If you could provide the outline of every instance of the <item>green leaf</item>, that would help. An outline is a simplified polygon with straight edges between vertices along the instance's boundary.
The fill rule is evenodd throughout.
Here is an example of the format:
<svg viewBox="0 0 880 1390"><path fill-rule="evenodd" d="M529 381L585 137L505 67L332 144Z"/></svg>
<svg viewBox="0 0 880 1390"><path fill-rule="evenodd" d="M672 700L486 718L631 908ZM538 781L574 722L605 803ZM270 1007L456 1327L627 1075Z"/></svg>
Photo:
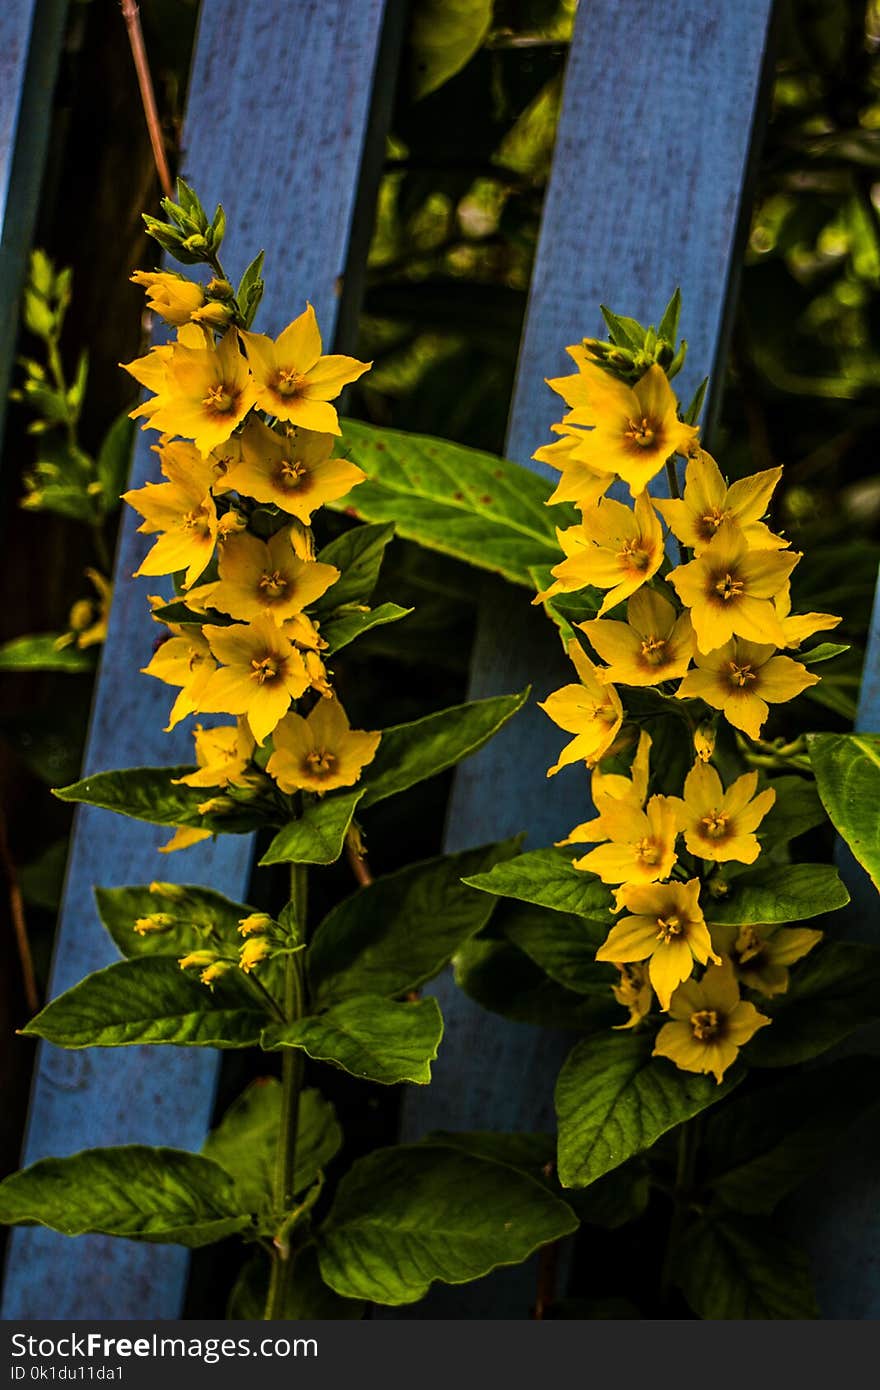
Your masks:
<svg viewBox="0 0 880 1390"><path fill-rule="evenodd" d="M463 69L480 48L490 29L493 15L493 0L423 0L415 10L410 31L410 44L413 96L417 100L437 89Z"/></svg>
<svg viewBox="0 0 880 1390"><path fill-rule="evenodd" d="M391 521L385 524L352 527L322 549L319 556L320 562L336 566L341 572L340 577L312 607L310 611L318 618L323 618L344 606L366 604L371 596L377 582L386 547L395 534L395 524Z"/></svg>
<svg viewBox="0 0 880 1390"><path fill-rule="evenodd" d="M308 805L299 819L291 821L280 830L259 862L261 866L282 863L327 864L335 862L341 855L346 835L356 809L366 790L363 784L331 796L321 797Z"/></svg>
<svg viewBox="0 0 880 1390"><path fill-rule="evenodd" d="M320 1006L362 994L399 995L417 987L438 973L461 944L486 924L492 905L471 892L461 883L461 875L491 864L513 851L516 841L507 842L426 861L385 876L338 904L321 922L308 949L307 959L313 997Z"/></svg>
<svg viewBox="0 0 880 1390"><path fill-rule="evenodd" d="M576 994L609 996L609 986L617 981L618 975L614 967L595 960L596 952L607 935L607 924L586 921L578 916L512 903L495 922L508 940L545 971L550 978Z"/></svg>
<svg viewBox="0 0 880 1390"><path fill-rule="evenodd" d="M851 1034L864 1023L880 1016L880 948L861 944L832 942L821 946L799 963L793 972L787 993L761 1002L760 1010L773 1018L772 1026L762 1028L749 1045L748 1059L751 1065L772 1067L795 1065L819 1055Z"/></svg>
<svg viewBox="0 0 880 1390"><path fill-rule="evenodd" d="M194 1248L212 1243L251 1225L251 1217L242 1213L231 1178L214 1163L197 1155L175 1149L132 1146L88 1150L66 1158L46 1158L7 1178L0 1186L0 1224L43 1225L68 1236L96 1233L160 1243L175 1243Z"/></svg>
<svg viewBox="0 0 880 1390"><path fill-rule="evenodd" d="M333 1207L318 1236L318 1256L323 1279L340 1294L395 1306L418 1301L436 1280L453 1284L468 1282L500 1266L519 1263L540 1246L571 1233L578 1223L570 1208L532 1179L510 1168L446 1148L415 1145L382 1150L356 1162L340 1184Z"/></svg>
<svg viewBox="0 0 880 1390"><path fill-rule="evenodd" d="M765 1220L755 1220L705 1217L693 1226L675 1256L675 1279L695 1313L704 1320L810 1319L818 1316L806 1258L798 1247L776 1234Z"/></svg>
<svg viewBox="0 0 880 1390"><path fill-rule="evenodd" d="M807 651L798 651L798 657L802 664L810 666L830 660L851 650L851 646L844 644L836 644L828 642L824 642Z"/></svg>
<svg viewBox="0 0 880 1390"><path fill-rule="evenodd" d="M548 1133L477 1131L433 1131L421 1142L428 1147L449 1147L481 1159L505 1165L526 1173L537 1180L544 1180L544 1171L548 1166L552 1167L555 1159L555 1137Z"/></svg>
<svg viewBox="0 0 880 1390"><path fill-rule="evenodd" d="M643 347L645 339L645 329L634 319L616 314L605 305L600 305L601 312L609 331L611 340L614 344L631 350L638 351Z"/></svg>
<svg viewBox="0 0 880 1390"><path fill-rule="evenodd" d="M130 768L97 773L71 785L52 790L60 801L90 804L157 825L184 826L238 833L250 833L260 818L260 812L252 805L230 803L229 812L205 815L199 814L198 807L205 799L204 789L174 784L174 780L195 770L190 765L158 768Z"/></svg>
<svg viewBox="0 0 880 1390"><path fill-rule="evenodd" d="M704 1169L703 1183L733 1211L755 1214L768 1213L820 1165L825 1156L838 1145L847 1127L863 1110L875 1104L876 1058L849 1057L788 1077L779 1083L736 1098L709 1117L701 1146L701 1159Z"/></svg>
<svg viewBox="0 0 880 1390"><path fill-rule="evenodd" d="M373 628L398 621L414 611L410 608L405 608L393 603L384 603L373 609L366 611L354 611L347 613L338 613L323 624L321 630L321 637L329 643L324 656L330 656Z"/></svg>
<svg viewBox="0 0 880 1390"><path fill-rule="evenodd" d="M483 1008L515 1021L537 1026L588 1031L613 1025L621 1014L608 991L606 999L585 996L568 990L550 978L526 955L508 942L478 939L464 943L454 958L455 980L459 987Z"/></svg>
<svg viewBox="0 0 880 1390"><path fill-rule="evenodd" d="M545 507L552 486L532 470L449 441L344 420L345 454L366 471L368 479L331 507L377 522L393 521L397 535L475 566L501 575L515 583L531 588L530 566L558 563L559 549L554 528L576 520L576 514L566 507Z"/></svg>
<svg viewBox="0 0 880 1390"><path fill-rule="evenodd" d="M709 901L704 907L707 920L714 924L754 925L800 921L831 912L846 905L849 895L834 866L822 864L797 864L759 869L730 879L729 893L723 898Z"/></svg>
<svg viewBox="0 0 880 1390"><path fill-rule="evenodd" d="M443 1030L443 1020L436 999L430 998L411 1003L400 1003L375 995L358 995L335 1005L322 1014L310 1016L293 1023L270 1025L263 1034L261 1045L268 1051L290 1047L300 1048L315 1060L328 1062L358 1077L385 1084L407 1081L425 1085L431 1080L431 1063L436 1057Z"/></svg>
<svg viewBox="0 0 880 1390"><path fill-rule="evenodd" d="M677 286L670 300L665 309L658 328L658 338L674 345L678 335L681 307L681 290Z"/></svg>
<svg viewBox="0 0 880 1390"><path fill-rule="evenodd" d="M611 911L611 891L596 876L573 868L571 849L546 848L526 853L496 866L491 872L470 877L467 881L471 887L496 896L508 897L557 911L602 920Z"/></svg>
<svg viewBox="0 0 880 1390"><path fill-rule="evenodd" d="M126 411L116 417L103 439L96 460L97 479L101 486L104 512L113 510L119 505L121 492L125 489L131 459L134 425Z"/></svg>
<svg viewBox="0 0 880 1390"><path fill-rule="evenodd" d="M65 836L51 842L37 857L19 868L19 883L26 904L54 912L58 910L62 896L69 844L69 839Z"/></svg>
<svg viewBox="0 0 880 1390"><path fill-rule="evenodd" d="M353 1320L363 1317L364 1305L362 1301L343 1298L332 1291L323 1281L318 1264L315 1244L311 1242L293 1253L293 1264L290 1278L286 1281L284 1302L279 1312L279 1317L289 1321L314 1320ZM245 1263L231 1294L227 1310L227 1319L253 1321L264 1319L269 1286L270 1261L265 1252L256 1250Z"/></svg>
<svg viewBox="0 0 880 1390"><path fill-rule="evenodd" d="M542 600L542 606L546 614L556 626L564 649L567 653L569 643L573 640L581 641L575 625L596 618L604 597L604 592L590 586L572 593L559 593ZM530 579L537 592L545 592L552 583L551 565L530 567Z"/></svg>
<svg viewBox="0 0 880 1390"><path fill-rule="evenodd" d="M363 780L366 790L362 809L400 792L453 766L485 745L523 706L530 692L527 688L518 694L488 698L449 708L415 721L385 729L375 758L365 770Z"/></svg>
<svg viewBox="0 0 880 1390"><path fill-rule="evenodd" d="M83 650L74 645L57 648L56 643L60 634L48 633L18 637L0 645L0 670L12 671L47 670L75 673L93 672L97 660L92 649Z"/></svg>
<svg viewBox="0 0 880 1390"><path fill-rule="evenodd" d="M281 1116L281 1085L276 1079L267 1077L253 1081L226 1111L219 1125L208 1137L203 1147L203 1154L224 1169L235 1181L241 1210L258 1213L265 1218L273 1208L274 1171ZM295 1155L294 1193L305 1192L342 1146L343 1136L332 1105L313 1089L306 1089L300 1094Z"/></svg>
<svg viewBox="0 0 880 1390"><path fill-rule="evenodd" d="M835 827L875 885L880 890L880 766L880 734L829 734L809 735L809 750L819 795Z"/></svg>
<svg viewBox="0 0 880 1390"><path fill-rule="evenodd" d="M758 835L764 847L782 844L825 822L825 812L811 779L795 775L785 775L768 781L766 785L776 791L776 801L760 827Z"/></svg>
<svg viewBox="0 0 880 1390"><path fill-rule="evenodd" d="M653 1038L644 1035L619 1033L588 1038L577 1045L565 1062L558 1078L555 1100L559 1127L558 1160L560 1182L565 1187L584 1187L638 1153L648 1150L661 1135L716 1102L736 1084L737 1076L718 1086L712 1078L680 1071L664 1059L651 1057Z"/></svg>
<svg viewBox="0 0 880 1390"><path fill-rule="evenodd" d="M242 945L237 923L255 910L244 904L236 903L215 892L201 887L156 883L157 884L109 888L98 887L94 890L100 919L119 950L127 959L148 956L180 956L194 949L226 947L226 954L234 953ZM166 929L160 932L140 934L134 931L134 922L157 914L168 920Z"/></svg>
<svg viewBox="0 0 880 1390"><path fill-rule="evenodd" d="M230 972L210 988L180 969L174 958L146 957L114 964L92 974L51 1002L21 1031L27 1035L41 1037L57 1045L72 1048L166 1043L234 1048L256 1045L267 1022L266 1012L255 999L238 972Z"/></svg>
<svg viewBox="0 0 880 1390"><path fill-rule="evenodd" d="M614 1230L642 1216L647 1208L651 1192L651 1172L647 1161L639 1155L600 1177L587 1188L571 1191L569 1201L581 1220L607 1230Z"/></svg>

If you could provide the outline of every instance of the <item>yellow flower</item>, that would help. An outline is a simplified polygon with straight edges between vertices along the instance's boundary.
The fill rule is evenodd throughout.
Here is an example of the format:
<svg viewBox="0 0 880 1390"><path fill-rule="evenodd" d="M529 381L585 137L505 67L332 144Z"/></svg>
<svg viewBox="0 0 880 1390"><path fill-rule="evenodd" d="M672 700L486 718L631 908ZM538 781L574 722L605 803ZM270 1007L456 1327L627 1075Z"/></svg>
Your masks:
<svg viewBox="0 0 880 1390"><path fill-rule="evenodd" d="M339 570L330 565L299 559L293 551L289 529L283 527L266 542L246 531L228 537L221 546L219 554L219 582L213 587L209 601L212 607L235 618L247 621L265 614L281 623L299 613L323 594L339 577Z"/></svg>
<svg viewBox="0 0 880 1390"><path fill-rule="evenodd" d="M667 878L676 862L675 843L678 831L675 799L654 795L643 810L636 810L629 802L610 800L603 802L601 817L601 838L607 838L611 843L602 844L574 862L577 869L597 874L606 884L636 883L644 884Z"/></svg>
<svg viewBox="0 0 880 1390"><path fill-rule="evenodd" d="M743 985L769 997L786 992L789 984L789 966L801 959L822 939L823 932L813 929L800 927L796 928L768 924L751 926L710 926L713 942L718 950L730 956L737 976Z"/></svg>
<svg viewBox="0 0 880 1390"><path fill-rule="evenodd" d="M148 664L142 671L168 684L182 687L173 705L165 731L169 732L184 718L199 709L199 701L210 677L217 667L208 643L197 624L180 625L168 623L168 627L172 635L161 643Z"/></svg>
<svg viewBox="0 0 880 1390"><path fill-rule="evenodd" d="M537 461L546 462L561 473L561 478L555 490L547 500L546 506L564 502L572 502L583 510L594 506L608 489L614 479L612 474L598 470L580 458L579 447L584 437L583 431L554 424L552 430L561 433L563 437L536 450L532 457Z"/></svg>
<svg viewBox="0 0 880 1390"><path fill-rule="evenodd" d="M656 500L654 504L676 537L698 555L711 543L723 522L736 528L750 549L773 550L786 547L788 542L773 533L759 519L767 510L772 494L782 475L781 466L765 470L727 486L715 460L703 450L696 449L687 466L683 499Z"/></svg>
<svg viewBox="0 0 880 1390"><path fill-rule="evenodd" d="M224 726L205 729L198 724L193 731L197 770L173 781L195 787L225 787L230 785L247 786L255 742L245 719L240 718L235 726Z"/></svg>
<svg viewBox="0 0 880 1390"><path fill-rule="evenodd" d="M774 597L774 606L786 639L784 645L788 647L797 647L805 640L817 632L833 629L842 621L841 617L830 614L816 612L791 616L791 599L790 584L786 584Z"/></svg>
<svg viewBox="0 0 880 1390"><path fill-rule="evenodd" d="M694 648L694 635L688 613L678 615L673 605L655 590L645 587L637 591L627 602L627 623L613 620L592 620L577 625L586 635L598 654L609 665L602 677L610 682L640 686L655 685L665 680L679 678L687 671Z"/></svg>
<svg viewBox="0 0 880 1390"><path fill-rule="evenodd" d="M180 326L189 322L195 312L205 304L205 297L201 286L178 275L165 272L136 271L129 277L133 282L144 287L149 308L171 325Z"/></svg>
<svg viewBox="0 0 880 1390"><path fill-rule="evenodd" d="M650 1012L653 1002L653 990L651 986L647 967L637 963L619 964L615 965L619 973L619 982L612 986L612 992L616 1001L629 1010L629 1018L626 1023L615 1025L615 1030L624 1030L636 1027Z"/></svg>
<svg viewBox="0 0 880 1390"><path fill-rule="evenodd" d="M656 573L664 557L662 530L647 492L637 496L634 509L612 499L605 498L586 514L581 524L556 533L567 558L551 570L556 582L533 600L536 604L558 592L575 592L589 585L609 590L599 610L600 616L637 590Z"/></svg>
<svg viewBox="0 0 880 1390"><path fill-rule="evenodd" d="M177 343L165 368L165 378L155 411L147 421L151 427L193 440L201 454L206 455L227 440L254 404L255 388L245 359L239 350L236 332L230 329L216 346L192 348Z"/></svg>
<svg viewBox="0 0 880 1390"><path fill-rule="evenodd" d="M276 341L264 335L247 332L241 333L255 383L257 404L278 420L290 422L310 430L337 435L341 433L336 411L329 403L337 397L345 385L359 378L372 364L341 355L322 356L322 342L313 307L309 304L304 313L285 328Z"/></svg>
<svg viewBox="0 0 880 1390"><path fill-rule="evenodd" d="M712 724L706 723L701 725L695 730L693 739L695 753L701 762L707 762L713 757L716 741L716 733Z"/></svg>
<svg viewBox="0 0 880 1390"><path fill-rule="evenodd" d="M161 533L135 575L163 575L185 570L184 587L189 587L198 579L212 557L218 530L217 513L210 490L213 472L192 445L181 440L164 443L158 450L161 470L167 481L159 484L149 483L139 489L127 491L122 498L145 519L138 529L143 534Z"/></svg>
<svg viewBox="0 0 880 1390"><path fill-rule="evenodd" d="M686 674L676 693L679 698L698 697L723 713L728 722L756 740L769 714L768 703L784 703L794 698L809 686L818 682L819 677L791 658L777 654L773 646L734 639L707 655L696 655L696 667Z"/></svg>
<svg viewBox="0 0 880 1390"><path fill-rule="evenodd" d="M563 767L578 761L585 761L590 767L608 751L621 726L623 717L622 704L614 686L601 681L597 670L577 641L568 644L568 651L581 683L568 685L552 693L539 705L558 727L577 736L563 749L557 763L548 770L547 776L553 775Z"/></svg>
<svg viewBox="0 0 880 1390"><path fill-rule="evenodd" d="M685 779L683 799L673 798L688 851L693 855L718 862L737 861L751 865L760 854L760 845L754 833L776 801L776 792L771 788L756 794L758 773L753 770L737 778L725 793L718 772L706 762L698 760Z"/></svg>
<svg viewBox="0 0 880 1390"><path fill-rule="evenodd" d="M274 921L266 912L254 912L242 919L239 919L238 930L241 935L246 937L253 935L265 934L268 930L274 927Z"/></svg>
<svg viewBox="0 0 880 1390"><path fill-rule="evenodd" d="M159 409L161 402L161 394L165 389L168 367L172 359L177 344L192 348L205 348L206 340L203 331L193 325L185 325L178 330L177 343L165 344L154 346L143 356L128 363L118 364L140 384L155 394L129 413L132 419L143 417L148 421Z"/></svg>
<svg viewBox="0 0 880 1390"><path fill-rule="evenodd" d="M342 705L334 698L319 701L306 719L291 712L276 729L274 737L275 750L267 763L267 770L284 793L302 790L320 793L355 784L360 778L363 768L374 759L382 733L352 730Z"/></svg>
<svg viewBox="0 0 880 1390"><path fill-rule="evenodd" d="M240 950L239 959L239 968L247 974L270 956L273 950L271 942L264 937L255 936L244 943Z"/></svg>
<svg viewBox="0 0 880 1390"><path fill-rule="evenodd" d="M96 598L85 598L77 600L71 607L69 615L69 630L56 639L54 645L59 651L74 644L82 650L102 643L106 640L112 594L112 582L95 569L87 566L85 573L96 593Z"/></svg>
<svg viewBox="0 0 880 1390"><path fill-rule="evenodd" d="M654 363L632 388L618 380L582 356L583 351L580 347L567 349L579 364L579 372L574 376L547 381L573 407L563 423L591 427L579 449L579 457L598 471L616 473L627 482L634 497L641 493L673 453L684 453L697 438L697 429L678 420L676 400L663 369Z"/></svg>
<svg viewBox="0 0 880 1390"><path fill-rule="evenodd" d="M293 429L283 434L269 428L259 419L252 417L246 423L241 438L241 461L231 467L225 481L227 486L259 502L273 504L308 525L314 511L325 503L339 499L366 477L364 471L348 460L333 457L334 435L303 429Z"/></svg>
<svg viewBox="0 0 880 1390"><path fill-rule="evenodd" d="M567 838L556 843L561 846L569 844L590 843L612 838L603 820L604 809L609 805L613 808L619 805L629 808L635 813L640 813L644 808L648 790L651 737L647 732L642 730L629 775L603 773L598 765L592 772L591 795L598 814L592 821L579 824Z"/></svg>
<svg viewBox="0 0 880 1390"><path fill-rule="evenodd" d="M192 827L177 827L171 839L157 849L161 853L171 853L188 848L207 839L211 838L213 832Z"/></svg>
<svg viewBox="0 0 880 1390"><path fill-rule="evenodd" d="M785 636L772 601L801 557L798 553L764 550L752 551L735 527L725 521L698 558L673 570L668 576L682 602L690 610L699 652L708 653L723 645L734 635L756 642L785 646Z"/></svg>
<svg viewBox="0 0 880 1390"><path fill-rule="evenodd" d="M691 975L695 961L704 965L709 958L717 961L699 902L700 881L696 878L684 883L625 884L616 891L616 912L627 908L631 912L613 926L606 941L597 952L596 960L618 963L640 962L650 959L649 976L662 1008L668 1009L672 993L679 984Z"/></svg>
<svg viewBox="0 0 880 1390"><path fill-rule="evenodd" d="M261 616L247 625L236 624L225 627L207 625L202 629L213 654L224 665L212 674L201 695L199 708L205 712L221 712L246 715L254 738L261 745L286 713L292 700L300 697L309 686L309 679L302 656L282 633L271 617Z"/></svg>
<svg viewBox="0 0 880 1390"><path fill-rule="evenodd" d="M762 1027L772 1022L769 1018L759 1013L751 1003L741 1000L731 964L725 961L708 967L700 983L690 979L676 990L669 1009L673 1021L664 1025L657 1036L653 1055L669 1058L680 1070L714 1075L719 1085L725 1072L736 1059L739 1050Z"/></svg>
<svg viewBox="0 0 880 1390"><path fill-rule="evenodd" d="M171 930L176 925L174 917L167 913L157 912L138 918L133 925L134 932L141 936L163 934Z"/></svg>

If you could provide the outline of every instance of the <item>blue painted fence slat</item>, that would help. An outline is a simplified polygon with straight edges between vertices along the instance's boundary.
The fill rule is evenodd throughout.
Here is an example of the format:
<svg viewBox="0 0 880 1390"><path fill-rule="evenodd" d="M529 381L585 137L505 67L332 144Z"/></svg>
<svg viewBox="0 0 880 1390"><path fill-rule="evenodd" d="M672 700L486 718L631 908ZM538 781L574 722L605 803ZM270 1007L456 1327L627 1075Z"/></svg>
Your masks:
<svg viewBox="0 0 880 1390"><path fill-rule="evenodd" d="M703 0L581 0L567 72L559 130L545 208L508 435L508 455L527 466L562 408L543 380L573 370L564 346L602 330L598 303L655 324L676 284L683 288L685 332L690 342L687 367L676 384L685 398L719 364L746 173L762 77L772 0L741 0L737 5L706 5ZM406 1130L411 1137L434 1128L553 1128L551 1085L570 1039L488 1016L464 997L447 976L437 990L448 1027L430 1089L407 1097ZM545 775L564 737L533 705L456 775L446 846L453 850L527 829L532 846L549 845L585 817L589 804L583 770L567 770L548 783ZM537 699L572 678L551 625L522 592L498 585L487 587L473 656L471 698L533 683ZM534 1285L505 1274L503 1286L445 1292L439 1316L521 1316L534 1295Z"/></svg>
<svg viewBox="0 0 880 1390"><path fill-rule="evenodd" d="M231 225L223 264L239 275L258 248L265 246L270 279L258 326L275 333L311 299L329 341L335 325L340 277L344 274L383 20L384 0L204 0L189 95L182 167L209 207L223 199ZM25 1161L99 1144L143 1141L199 1149L209 1122L218 1054L197 1048L70 1052L40 1047ZM172 1318L180 1314L188 1257L183 1249L93 1238L67 1240L36 1228L13 1232L2 1312L3 1318ZM167 834L87 807L77 813L51 985L53 995L114 958L114 949L96 918L92 885L148 882L157 877L204 883L237 898L246 896L251 856L250 838L229 836L163 861L155 851ZM131 512L123 520L116 570L116 592L86 752L86 770L187 761L192 741L183 731L165 735L169 690L137 673L149 658L157 630L148 615L145 582L129 580L146 549ZM153 436L143 435L135 451L133 485L156 476Z"/></svg>

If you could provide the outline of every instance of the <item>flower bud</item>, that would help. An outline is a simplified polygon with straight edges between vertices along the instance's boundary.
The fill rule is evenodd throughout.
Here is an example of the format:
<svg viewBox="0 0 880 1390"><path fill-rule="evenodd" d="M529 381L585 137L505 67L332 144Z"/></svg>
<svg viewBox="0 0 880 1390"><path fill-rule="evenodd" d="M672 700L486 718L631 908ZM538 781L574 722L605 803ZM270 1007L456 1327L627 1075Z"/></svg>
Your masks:
<svg viewBox="0 0 880 1390"><path fill-rule="evenodd" d="M160 912L149 914L136 920L133 927L134 932L141 936L161 934L172 929L174 925L174 920L169 914Z"/></svg>
<svg viewBox="0 0 880 1390"><path fill-rule="evenodd" d="M214 964L219 958L216 952L209 950L196 950L179 959L179 965L182 970L193 968L203 969Z"/></svg>
<svg viewBox="0 0 880 1390"><path fill-rule="evenodd" d="M194 312L191 317L191 321L202 326L208 326L219 329L226 328L233 316L233 311L230 306L216 302L208 302Z"/></svg>
<svg viewBox="0 0 880 1390"><path fill-rule="evenodd" d="M206 288L207 294L213 298L223 300L232 298L234 293L233 287L227 280L216 277L212 277L208 282Z"/></svg>
<svg viewBox="0 0 880 1390"><path fill-rule="evenodd" d="M247 941L241 949L239 960L239 966L243 972L248 973L272 954L272 944L264 937L256 936Z"/></svg>
<svg viewBox="0 0 880 1390"><path fill-rule="evenodd" d="M203 970L200 976L201 983L211 988L216 982L232 968L232 963L225 961L219 960L214 963Z"/></svg>
<svg viewBox="0 0 880 1390"><path fill-rule="evenodd" d="M263 912L255 912L240 920L238 926L239 933L244 936L264 933L270 930L274 925L273 919L267 914Z"/></svg>

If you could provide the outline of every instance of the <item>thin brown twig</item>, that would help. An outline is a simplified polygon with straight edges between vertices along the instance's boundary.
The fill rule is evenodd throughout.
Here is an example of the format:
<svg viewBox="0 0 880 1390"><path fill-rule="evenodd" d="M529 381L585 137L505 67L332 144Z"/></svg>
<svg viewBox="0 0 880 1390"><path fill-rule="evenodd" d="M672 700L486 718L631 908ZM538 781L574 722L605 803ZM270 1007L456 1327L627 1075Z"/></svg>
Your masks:
<svg viewBox="0 0 880 1390"><path fill-rule="evenodd" d="M158 176L165 196L172 198L174 191L159 118L154 88L144 41L138 4L133 0L120 0L121 10L126 26L135 67L145 116Z"/></svg>
<svg viewBox="0 0 880 1390"><path fill-rule="evenodd" d="M539 1249L538 1258L538 1267L536 1300L532 1316L534 1320L544 1320L548 1308L555 1302L559 1247L555 1241Z"/></svg>
<svg viewBox="0 0 880 1390"><path fill-rule="evenodd" d="M354 844L349 840L346 845L348 861L354 876L361 887L368 887L374 882L365 854L359 854Z"/></svg>
<svg viewBox="0 0 880 1390"><path fill-rule="evenodd" d="M24 904L16 868L9 845L5 812L0 807L0 857L7 882L10 911L22 973L26 1002L31 1013L37 1013L40 1004L24 909Z"/></svg>

